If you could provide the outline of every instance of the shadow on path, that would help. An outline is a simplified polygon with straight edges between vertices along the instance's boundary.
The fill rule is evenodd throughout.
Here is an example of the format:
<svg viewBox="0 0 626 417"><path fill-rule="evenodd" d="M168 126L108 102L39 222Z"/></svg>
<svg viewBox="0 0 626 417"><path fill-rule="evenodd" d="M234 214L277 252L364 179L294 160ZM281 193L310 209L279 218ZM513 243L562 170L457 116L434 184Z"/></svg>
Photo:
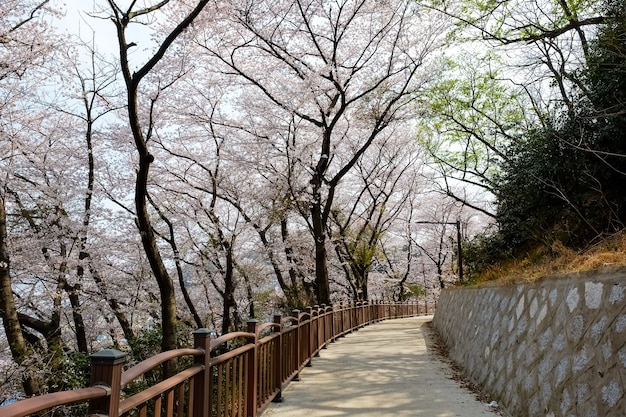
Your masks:
<svg viewBox="0 0 626 417"><path fill-rule="evenodd" d="M301 372L301 381L291 383L283 393L283 402L271 405L262 416L281 417L374 416L478 417L482 416L495 417L494 411L484 402L479 401L473 393L463 388L453 378L454 374L449 365L436 354L441 351L428 325L432 316L390 320L363 328L340 339L321 352L321 356L313 359L313 366Z"/></svg>

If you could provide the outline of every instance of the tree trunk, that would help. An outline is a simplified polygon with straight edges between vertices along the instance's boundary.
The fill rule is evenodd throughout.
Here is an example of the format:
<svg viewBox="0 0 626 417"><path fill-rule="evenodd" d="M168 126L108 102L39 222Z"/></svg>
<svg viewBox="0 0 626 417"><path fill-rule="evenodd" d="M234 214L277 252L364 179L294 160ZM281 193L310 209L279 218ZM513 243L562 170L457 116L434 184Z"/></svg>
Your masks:
<svg viewBox="0 0 626 417"><path fill-rule="evenodd" d="M325 223L323 221L321 204L319 200L319 195L317 195L311 207L312 220L313 226L313 235L315 242L315 268L316 298L319 305L324 304L331 305L327 261Z"/></svg>
<svg viewBox="0 0 626 417"><path fill-rule="evenodd" d="M307 306L312 304L311 301L315 295L311 291L310 285L307 285L302 274L300 266L301 262L299 262L294 253L294 251L289 240L289 231L286 217L281 219L281 236L283 244L285 256L287 261L290 284L291 297L287 297L288 301L291 299L293 304L289 306L289 311L296 309L302 310Z"/></svg>
<svg viewBox="0 0 626 417"><path fill-rule="evenodd" d="M230 244L224 242L223 246L226 252L226 269L224 277L223 311L222 326L222 334L225 334L229 332L232 325L231 316L231 312L236 306L234 294L235 290L234 275L234 269L232 248Z"/></svg>
<svg viewBox="0 0 626 417"><path fill-rule="evenodd" d="M109 296L105 283L97 270L90 264L90 272L103 299L105 299L113 312L121 327L125 337L128 340L133 340L135 336L130 322L123 311L117 299Z"/></svg>
<svg viewBox="0 0 626 417"><path fill-rule="evenodd" d="M72 306L72 313L75 329L75 333L78 350L80 352L89 353L85 326L83 317L81 311L81 305L79 296L81 288L79 284L77 284L66 289L68 293L71 306Z"/></svg>
<svg viewBox="0 0 626 417"><path fill-rule="evenodd" d="M12 290L12 282L10 274L10 259L7 247L7 240L6 209L4 197L0 196L0 315L2 318L4 329L13 359L18 365L23 365L31 353L28 348L22 333ZM31 396L40 393L40 382L36 377L35 371L26 364L26 368L22 378L22 384L26 395Z"/></svg>
<svg viewBox="0 0 626 417"><path fill-rule="evenodd" d="M172 31L164 40L155 53L142 67L136 70L131 69L128 54L129 44L126 39L126 29L133 18L158 11L166 2L138 11L129 10L125 13L116 5L114 0L108 1L114 15L113 21L116 26L121 68L127 90L127 99L129 122L135 144L139 157L139 166L137 172L135 194L135 200L137 224L141 237L143 247L160 290L161 299L162 351L177 348L176 327L177 322L176 309L175 288L174 283L165 266L159 250L147 207L147 188L149 167L155 158L150 154L147 144L154 127L151 119L144 135L139 115L138 95L139 85L143 78L148 75L161 60L168 49L195 19L210 0L199 0L192 10ZM174 373L174 366L171 361L164 369L166 377ZM135 5L133 1L131 8Z"/></svg>

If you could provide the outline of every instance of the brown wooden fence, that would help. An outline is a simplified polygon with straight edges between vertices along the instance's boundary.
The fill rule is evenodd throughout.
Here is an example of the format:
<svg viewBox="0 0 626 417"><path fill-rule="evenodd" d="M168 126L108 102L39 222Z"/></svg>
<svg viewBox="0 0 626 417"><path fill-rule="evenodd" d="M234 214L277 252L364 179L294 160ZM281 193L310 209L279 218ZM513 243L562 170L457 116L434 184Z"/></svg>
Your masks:
<svg viewBox="0 0 626 417"><path fill-rule="evenodd" d="M274 401L280 401L282 391L291 381L298 380L300 371L331 342L366 325L390 318L401 318L433 313L434 305L411 303L381 303L375 302L344 306L316 306L302 311L294 310L290 316L275 315L272 322L260 324L256 320L249 321L247 331L230 333L214 339L208 329L200 329L194 332L194 348L163 352L123 371L126 354L116 350L105 350L92 355L91 387L43 395L0 407L1 417L22 417L34 415L84 415L92 417L227 417L257 417ZM141 381L146 374L168 361L177 358L194 358L186 369L137 393L127 394L124 389L131 383ZM72 404L84 404L84 412L64 412L64 407Z"/></svg>

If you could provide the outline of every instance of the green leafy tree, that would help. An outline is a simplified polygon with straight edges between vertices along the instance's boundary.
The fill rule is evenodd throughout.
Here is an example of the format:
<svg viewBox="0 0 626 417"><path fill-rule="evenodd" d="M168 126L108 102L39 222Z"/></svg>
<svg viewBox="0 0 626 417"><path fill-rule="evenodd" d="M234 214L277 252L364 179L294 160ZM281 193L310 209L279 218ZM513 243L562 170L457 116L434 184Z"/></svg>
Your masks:
<svg viewBox="0 0 626 417"><path fill-rule="evenodd" d="M516 141L522 131L527 128L531 105L522 90L507 82L496 68L499 64L497 56L489 53L484 57L463 53L458 57L449 59L446 69L435 84L419 97L420 113L418 140L425 146L432 166L438 171L442 179L439 184L445 194L491 217L495 215L493 208L470 200L452 186L459 182L495 195L497 184L496 177L500 170L500 164L507 159L506 148Z"/></svg>
<svg viewBox="0 0 626 417"><path fill-rule="evenodd" d="M597 32L597 37L588 43L587 64L579 68L580 78L584 83L583 88L572 90L570 96L576 98L565 111L546 120L544 125L528 132L523 139L509 147L497 187L499 238L491 240L492 244L506 245L513 249L513 254L525 252L538 245L552 245L556 240L573 247L584 247L624 228L626 213L623 192L626 170L626 149L624 143L625 124L623 120L626 73L623 57L626 50L626 28L623 2L605 2L604 19Z"/></svg>
<svg viewBox="0 0 626 417"><path fill-rule="evenodd" d="M494 220L497 226L496 234L482 236L471 249L489 258L523 254L535 247L559 241L575 247L583 247L623 228L625 219L623 199L619 190L623 188L626 150L623 145L624 79L624 4L622 0L597 2L583 0L571 2L512 1L508 2L427 2L428 6L456 19L457 25L453 42L464 41L474 47L489 48L491 54L507 58L511 65L499 65L482 73L496 75L484 83L477 82L476 72L452 70L451 81L442 82L431 109L438 118L428 143L447 185L454 179L474 179L477 186L485 188L495 196ZM522 106L507 114L507 90L516 92ZM482 95L487 98L484 106L473 98ZM490 126L492 130L474 128L483 125ZM503 59L489 61L502 64ZM449 126L461 127L453 131Z"/></svg>

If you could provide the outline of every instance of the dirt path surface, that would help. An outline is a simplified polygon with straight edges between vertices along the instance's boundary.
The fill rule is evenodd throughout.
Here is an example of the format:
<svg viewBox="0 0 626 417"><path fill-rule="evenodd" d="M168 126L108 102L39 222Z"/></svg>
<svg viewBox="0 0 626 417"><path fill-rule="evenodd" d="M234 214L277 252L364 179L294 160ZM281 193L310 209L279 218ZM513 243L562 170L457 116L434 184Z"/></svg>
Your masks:
<svg viewBox="0 0 626 417"><path fill-rule="evenodd" d="M432 320L432 316L390 320L363 328L340 339L321 352L320 357L313 358L313 366L301 371L301 381L291 383L283 393L283 402L273 404L263 413L263 417L313 417L374 416L477 417L481 416L495 417L498 412L486 404L487 400L462 387L449 365L439 357L428 323Z"/></svg>

